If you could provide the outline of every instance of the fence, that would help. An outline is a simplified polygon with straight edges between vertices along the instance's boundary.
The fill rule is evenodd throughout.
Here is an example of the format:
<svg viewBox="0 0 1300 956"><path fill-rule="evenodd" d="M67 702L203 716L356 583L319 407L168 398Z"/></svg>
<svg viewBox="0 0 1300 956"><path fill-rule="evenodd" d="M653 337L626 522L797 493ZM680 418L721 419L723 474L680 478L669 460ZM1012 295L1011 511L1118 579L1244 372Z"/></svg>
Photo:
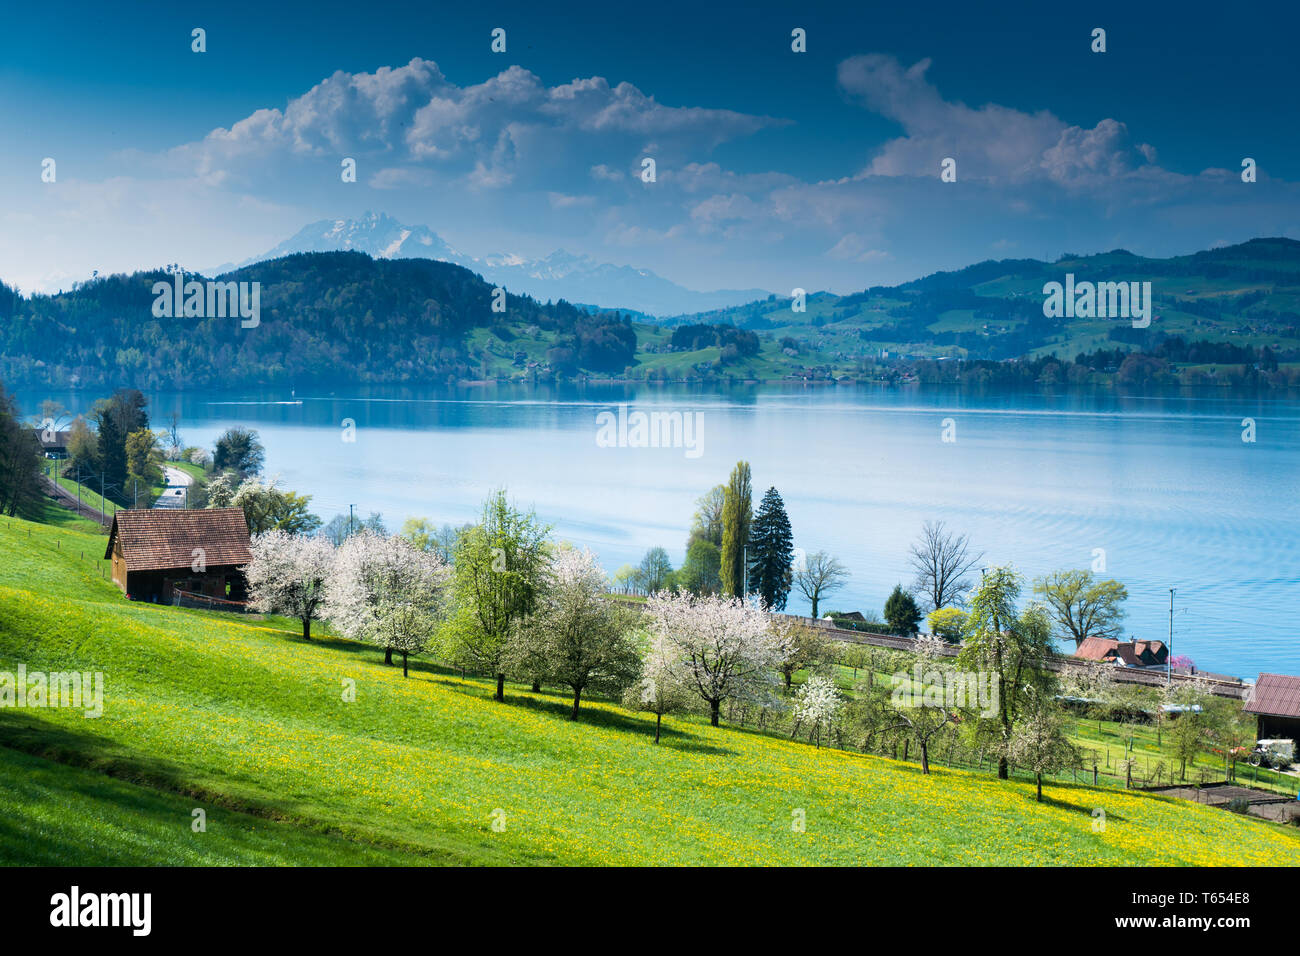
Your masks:
<svg viewBox="0 0 1300 956"><path fill-rule="evenodd" d="M1300 780L1290 775L1244 763L1212 765L1193 762L1184 767L1175 757L1166 761L1149 755L1131 756L1127 745L1121 741L1117 747L1078 747L1079 762L1043 776L1044 782L1066 783L1148 790L1175 788L1191 791L1208 786L1234 784L1295 798ZM855 733L844 718L819 728L797 722L787 707L732 700L725 705L726 722L770 735L816 742L825 747L901 760L919 766L921 759L917 741L903 728L896 726ZM990 749L970 747L951 727L932 738L927 751L930 768L947 767L988 774L997 773L998 759ZM1033 774L1011 765L1010 778L1032 782Z"/></svg>
<svg viewBox="0 0 1300 956"><path fill-rule="evenodd" d="M1154 686L1163 685L1171 681L1175 683L1202 680L1208 687L1210 692L1218 696L1243 699L1247 686L1239 680L1208 676L1204 674L1191 675L1175 673L1168 676L1164 670L1142 670L1116 666L1111 673L1117 682ZM848 644L864 644L914 652L916 642L914 638L843 629L826 620L794 615L772 614L772 618L814 627L832 639ZM1054 655L1045 663L1048 669L1059 672L1085 667L1092 663L1064 655ZM955 657L959 652L959 647L944 644L939 650L944 656Z"/></svg>
<svg viewBox="0 0 1300 956"><path fill-rule="evenodd" d="M173 606L195 609L224 611L238 613L251 613L247 602L236 601L213 597L194 592L173 588Z"/></svg>

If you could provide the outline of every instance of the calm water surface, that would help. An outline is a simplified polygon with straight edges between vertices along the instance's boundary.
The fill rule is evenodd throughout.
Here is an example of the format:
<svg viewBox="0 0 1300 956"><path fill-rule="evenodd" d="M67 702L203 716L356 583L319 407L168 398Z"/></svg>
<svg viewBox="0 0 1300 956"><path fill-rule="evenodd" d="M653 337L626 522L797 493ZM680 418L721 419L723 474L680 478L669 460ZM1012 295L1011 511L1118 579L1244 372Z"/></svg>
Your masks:
<svg viewBox="0 0 1300 956"><path fill-rule="evenodd" d="M266 471L313 498L313 509L325 519L337 513L380 511L394 531L410 515L456 524L474 519L486 492L500 485L554 526L556 535L596 550L610 572L662 544L679 565L696 497L726 478L738 458L751 462L756 500L773 484L784 497L799 548L835 553L853 575L823 608L879 610L895 582L908 582L907 549L925 520L941 519L970 536L989 564L1012 563L1029 576L1065 567L1089 567L1103 548L1108 572L1129 588L1127 628L1132 637L1167 639L1170 587L1175 588L1174 649L1205 669L1252 677L1262 670L1300 674L1300 641L1294 621L1300 602L1300 405L1294 398L1192 394L1148 398L1101 393L1017 393L946 390L817 389L710 392L640 387L542 391L502 388L470 390L356 390L150 396L155 428L178 409L184 442L209 446L227 426L256 427L266 448ZM625 402L634 410L702 412L700 457L688 457L683 448L598 448L596 416ZM1242 442L1243 418L1255 419L1257 441ZM356 421L356 442L342 441L344 418ZM84 408L86 396L58 396L71 408ZM943 442L944 420L951 418L956 440ZM806 611L806 603L792 595L791 610ZM30 408L44 395L23 395Z"/></svg>

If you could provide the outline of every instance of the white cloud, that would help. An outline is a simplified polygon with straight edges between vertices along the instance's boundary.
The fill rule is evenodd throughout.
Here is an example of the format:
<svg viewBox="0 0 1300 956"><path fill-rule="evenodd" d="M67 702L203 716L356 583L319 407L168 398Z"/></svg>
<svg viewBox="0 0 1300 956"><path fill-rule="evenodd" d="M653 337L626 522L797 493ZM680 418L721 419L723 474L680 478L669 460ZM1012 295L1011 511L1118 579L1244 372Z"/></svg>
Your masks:
<svg viewBox="0 0 1300 956"><path fill-rule="evenodd" d="M945 100L925 76L932 62L926 58L905 69L894 56L873 54L847 58L838 68L838 83L844 92L873 111L902 125L905 135L887 142L862 174L882 176L938 176L941 160L950 157L956 159L959 179L975 178L1008 184L1045 179L1067 186L1088 185L1130 173L1154 161L1155 150L1147 144L1131 144L1126 124L1106 118L1090 130L1067 124L1046 110L1030 113L991 103L974 109L960 102Z"/></svg>
<svg viewBox="0 0 1300 956"><path fill-rule="evenodd" d="M848 233L826 252L826 255L833 259L860 262L868 262L889 258L890 254L884 250L869 247L866 241L860 236L855 233Z"/></svg>
<svg viewBox="0 0 1300 956"><path fill-rule="evenodd" d="M393 183L392 167L424 166L448 181L488 188L562 180L564 185L587 176L610 183L623 178L622 170L651 153L665 167L698 159L719 144L786 122L782 120L721 109L665 106L627 82L612 86L602 77L591 77L548 88L532 72L515 65L479 84L460 87L447 80L435 62L416 58L405 66L355 74L337 72L279 109L264 109L172 152L171 158L207 181L249 186L277 174L276 162L348 156L384 164L379 186Z"/></svg>
<svg viewBox="0 0 1300 956"><path fill-rule="evenodd" d="M518 65L473 85L457 86L427 59L368 73L335 73L278 108L262 109L162 154L123 153L117 158L130 175L91 182L68 180L35 197L7 195L6 214L36 216L41 228L0 232L0 257L10 272L37 281L55 272L151 266L178 260L203 267L260 253L311 220L379 207L410 223L428 224L474 256L499 252L543 255L561 245L608 261L607 246L623 250L619 258L696 288L801 286L846 291L963 265L1006 249L1039 257L1123 245L1151 255L1186 251L1216 240L1295 231L1298 187L1260 175L1259 183L1244 187L1237 170L1214 168L1190 177L1160 167L1156 151L1116 116L1082 128L1045 111L1030 112L999 104L972 107L945 97L927 78L929 59L905 66L892 56L873 54L846 59L837 69L839 87L852 101L898 124L902 133L881 143L866 166L845 156L832 177L812 182L770 162L732 170L711 153L715 147L785 125L786 120L695 106L666 106L636 87L592 76L551 87ZM939 183L939 162L950 155L958 160L958 183ZM638 175L645 155L656 158L658 182L645 184ZM358 183L341 183L339 160L357 159Z"/></svg>

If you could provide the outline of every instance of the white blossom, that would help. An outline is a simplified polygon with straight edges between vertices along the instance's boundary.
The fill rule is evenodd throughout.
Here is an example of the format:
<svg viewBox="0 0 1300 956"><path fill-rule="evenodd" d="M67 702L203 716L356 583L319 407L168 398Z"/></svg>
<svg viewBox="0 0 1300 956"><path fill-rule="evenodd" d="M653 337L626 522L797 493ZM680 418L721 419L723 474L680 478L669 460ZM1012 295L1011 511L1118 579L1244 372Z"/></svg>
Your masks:
<svg viewBox="0 0 1300 956"><path fill-rule="evenodd" d="M820 733L822 728L831 724L841 711L844 700L833 679L823 675L813 675L797 690L793 707L793 716L798 723L808 725L817 735L818 745L820 742Z"/></svg>
<svg viewBox="0 0 1300 956"><path fill-rule="evenodd" d="M513 672L535 680L557 682L568 686L574 692L571 719L577 719L581 698L588 688L618 693L638 678L641 662L631 634L630 611L606 598L606 576L592 552L562 546L551 555L541 576L543 584L535 610L519 623L505 652L504 663Z"/></svg>
<svg viewBox="0 0 1300 956"><path fill-rule="evenodd" d="M668 642L681 664L687 684L710 706L712 724L718 725L721 701L732 698L755 698L775 684L774 671L783 661L782 643L769 627L767 616L755 606L722 597L659 593L648 598L647 610L654 633Z"/></svg>
<svg viewBox="0 0 1300 956"><path fill-rule="evenodd" d="M944 648L949 645L943 639L931 634L922 634L915 639L914 646L914 651L923 663L929 663L942 656Z"/></svg>
<svg viewBox="0 0 1300 956"><path fill-rule="evenodd" d="M336 549L326 540L273 530L259 535L252 540L250 548L252 559L244 569L254 610L282 614L302 620L304 638L310 638L310 621L319 617L325 600L328 583L333 574Z"/></svg>
<svg viewBox="0 0 1300 956"><path fill-rule="evenodd" d="M384 648L389 662L393 651L403 654L404 672L407 655L425 650L444 613L448 588L449 568L438 554L417 549L399 536L385 537L366 530L348 538L338 549L335 574L328 591L325 616L346 636Z"/></svg>

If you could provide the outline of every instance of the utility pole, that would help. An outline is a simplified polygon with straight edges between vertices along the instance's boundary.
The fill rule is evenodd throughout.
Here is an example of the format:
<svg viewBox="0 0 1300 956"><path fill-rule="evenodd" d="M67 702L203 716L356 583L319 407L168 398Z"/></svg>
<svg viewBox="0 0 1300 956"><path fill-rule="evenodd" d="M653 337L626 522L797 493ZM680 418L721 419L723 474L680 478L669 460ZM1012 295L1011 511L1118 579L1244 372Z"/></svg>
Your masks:
<svg viewBox="0 0 1300 956"><path fill-rule="evenodd" d="M1172 654L1174 619L1174 600L1175 588L1169 588L1170 598L1169 637L1167 652L1167 683L1171 683L1172 679Z"/></svg>
<svg viewBox="0 0 1300 956"><path fill-rule="evenodd" d="M355 508L355 504L349 504L349 511L348 534L349 538L352 534L353 524L353 509Z"/></svg>

